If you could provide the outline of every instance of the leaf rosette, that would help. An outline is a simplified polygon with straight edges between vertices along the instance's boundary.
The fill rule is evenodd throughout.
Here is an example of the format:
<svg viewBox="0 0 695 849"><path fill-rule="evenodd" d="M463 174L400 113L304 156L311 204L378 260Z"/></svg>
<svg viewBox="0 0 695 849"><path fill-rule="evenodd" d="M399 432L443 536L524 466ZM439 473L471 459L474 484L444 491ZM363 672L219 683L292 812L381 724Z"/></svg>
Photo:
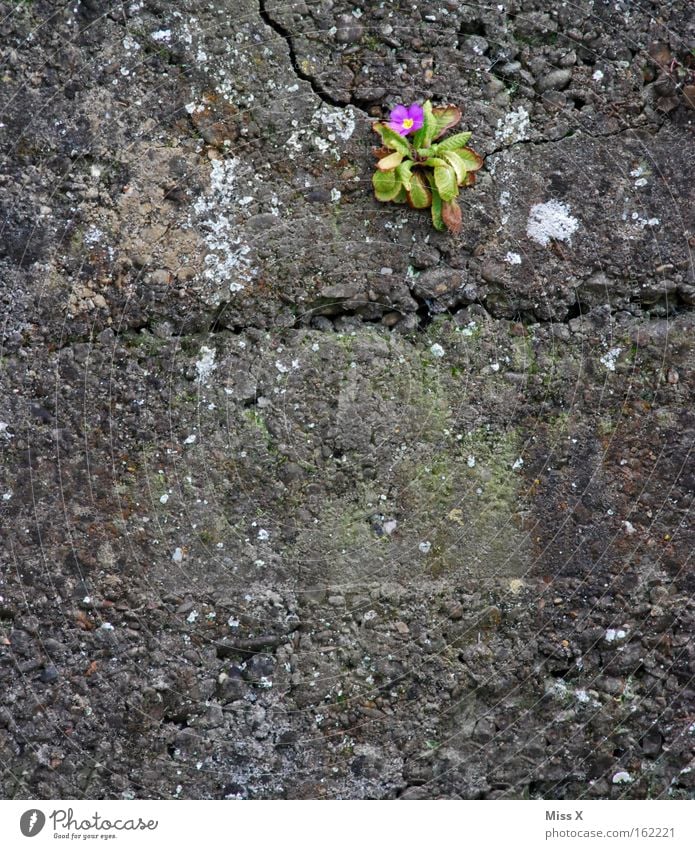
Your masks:
<svg viewBox="0 0 695 849"><path fill-rule="evenodd" d="M407 203L414 209L430 209L433 224L436 229L459 233L462 228L462 213L457 201L460 189L474 184L476 173L483 165L483 157L468 146L472 133L460 132L443 137L461 121L462 111L454 105L433 107L429 100L422 105L398 106L392 111L388 122L376 122L372 125L382 144L375 151L378 160L372 182L376 199L381 202Z"/></svg>

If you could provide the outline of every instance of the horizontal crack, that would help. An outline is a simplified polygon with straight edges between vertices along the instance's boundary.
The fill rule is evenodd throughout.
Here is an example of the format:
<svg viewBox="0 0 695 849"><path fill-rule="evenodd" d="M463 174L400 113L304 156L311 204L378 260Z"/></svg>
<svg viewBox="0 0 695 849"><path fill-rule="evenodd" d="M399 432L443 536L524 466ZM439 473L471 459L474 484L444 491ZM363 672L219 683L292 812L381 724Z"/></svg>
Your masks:
<svg viewBox="0 0 695 849"><path fill-rule="evenodd" d="M510 144L498 147L486 154L486 158L494 156L516 147L528 145L537 146L542 146L562 143L568 139L582 134L593 139L605 139L614 137L629 132L638 132L644 130L650 129L657 133L661 128L661 126L637 126L627 125L611 132L601 133L595 133L583 127L578 127L571 130L561 137L557 139L520 139Z"/></svg>

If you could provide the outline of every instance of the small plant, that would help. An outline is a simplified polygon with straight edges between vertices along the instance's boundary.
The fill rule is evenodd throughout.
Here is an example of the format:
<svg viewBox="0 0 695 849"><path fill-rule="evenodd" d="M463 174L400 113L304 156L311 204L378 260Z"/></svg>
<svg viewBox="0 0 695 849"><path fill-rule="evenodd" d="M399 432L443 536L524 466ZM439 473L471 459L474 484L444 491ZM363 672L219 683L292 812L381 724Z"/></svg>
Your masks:
<svg viewBox="0 0 695 849"><path fill-rule="evenodd" d="M482 157L466 145L472 134L468 132L457 133L436 143L449 130L460 122L462 114L458 107L451 105L434 108L429 100L422 105L415 103L408 107L400 105L393 109L387 123L375 122L372 129L380 136L382 146L375 150L378 159L377 168L372 180L376 198L382 202L408 203L413 209L430 209L435 229L459 233L462 226L462 212L456 200L460 187L471 186L475 181L475 174L483 165ZM412 133L412 141L405 137Z"/></svg>

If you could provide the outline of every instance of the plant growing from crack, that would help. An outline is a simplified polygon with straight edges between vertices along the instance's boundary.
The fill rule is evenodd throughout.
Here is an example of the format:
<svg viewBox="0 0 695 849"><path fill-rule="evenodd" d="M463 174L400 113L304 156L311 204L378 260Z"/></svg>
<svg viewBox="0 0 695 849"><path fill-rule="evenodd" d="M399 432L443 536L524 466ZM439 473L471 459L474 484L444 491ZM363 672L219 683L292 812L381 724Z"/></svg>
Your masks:
<svg viewBox="0 0 695 849"><path fill-rule="evenodd" d="M452 233L460 233L462 226L462 212L456 200L461 187L471 186L475 181L475 174L483 165L483 157L467 146L472 133L461 132L442 139L445 133L460 122L462 114L458 107L451 105L434 107L429 100L422 105L415 103L408 107L398 105L391 111L388 123L375 122L372 129L380 136L382 146L375 150L378 161L372 180L376 198L382 202L408 203L413 209L430 209L434 227L438 230L448 229ZM412 133L412 141L406 137Z"/></svg>

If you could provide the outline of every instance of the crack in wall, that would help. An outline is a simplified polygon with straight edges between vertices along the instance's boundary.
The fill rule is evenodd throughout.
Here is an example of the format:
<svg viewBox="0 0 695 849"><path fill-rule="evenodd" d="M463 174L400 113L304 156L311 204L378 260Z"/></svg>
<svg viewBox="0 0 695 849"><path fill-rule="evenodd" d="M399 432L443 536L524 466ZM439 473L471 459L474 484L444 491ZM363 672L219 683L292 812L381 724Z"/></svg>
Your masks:
<svg viewBox="0 0 695 849"><path fill-rule="evenodd" d="M663 125L658 126L652 125L651 127L626 125L617 130L604 133L595 133L583 127L578 127L570 130L564 135L556 139L548 139L544 138L534 139L520 139L509 144L498 147L494 149L485 155L486 159L498 155L514 148L528 145L537 146L560 144L572 138L583 135L593 139L599 140L612 138L630 132L639 132L647 130L652 130L655 137L661 129Z"/></svg>
<svg viewBox="0 0 695 849"><path fill-rule="evenodd" d="M266 0L259 0L259 14L264 23L283 40L287 45L291 65L295 74L299 79L308 83L316 96L323 102L331 107L340 108L352 106L367 115L367 102L354 98L343 100L336 98L313 76L303 71L296 54L292 39L292 33L272 17L266 6Z"/></svg>

